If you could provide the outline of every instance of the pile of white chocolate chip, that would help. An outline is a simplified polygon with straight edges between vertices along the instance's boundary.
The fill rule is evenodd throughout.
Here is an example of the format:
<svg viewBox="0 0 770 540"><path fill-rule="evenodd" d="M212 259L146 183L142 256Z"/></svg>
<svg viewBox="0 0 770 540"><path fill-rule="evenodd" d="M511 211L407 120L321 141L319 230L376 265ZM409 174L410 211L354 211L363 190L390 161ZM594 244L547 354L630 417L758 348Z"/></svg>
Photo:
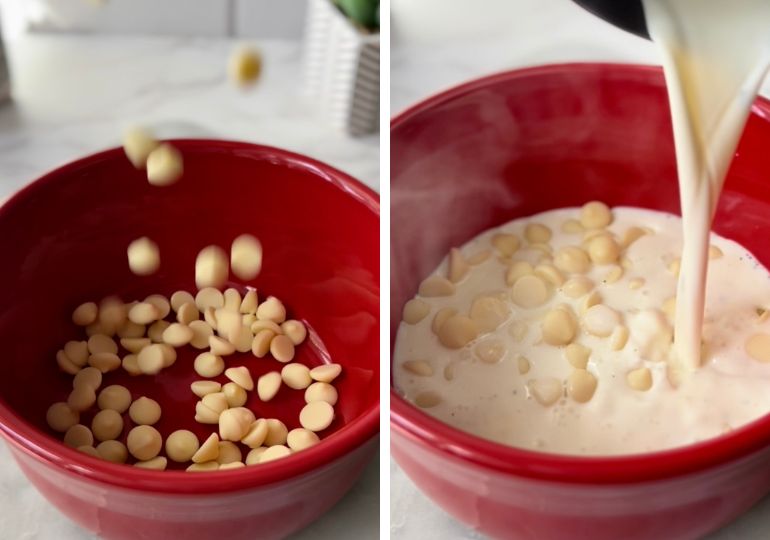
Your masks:
<svg viewBox="0 0 770 540"><path fill-rule="evenodd" d="M178 463L190 463L188 471L226 470L271 461L318 444L318 434L331 426L339 393L331 383L342 373L340 364L323 364L312 369L293 361L296 347L305 341L308 331L301 321L288 319L283 302L271 296L260 302L256 289L224 288L231 270L240 280L253 280L261 271L262 247L256 238L245 233L232 242L229 259L222 247L208 246L200 251L195 265L196 295L180 289L167 298L159 293L127 304L115 296L79 305L72 314L73 323L84 328L87 340L67 342L55 355L60 370L73 376L72 390L66 400L52 404L45 415L50 429L64 434L64 444L114 463L126 463L131 455L137 467L165 470L169 459ZM164 438L154 426L161 418L161 406L146 395L134 399L131 390L121 385L102 386L105 376L121 368L133 376L154 376L177 361L177 349L188 346L203 351L194 359L193 370L204 379L193 382L190 389L199 398L194 411L196 422L219 426L202 444L192 431L181 429L166 435L164 456L160 456ZM124 150L137 169L146 164L150 184L167 185L178 180L183 168L179 152L168 144L161 144L145 131L137 128L126 135ZM278 418L259 418L247 407L248 393L255 390L261 403L272 400L283 384L294 390L303 390L306 404L299 414L300 427L291 430ZM161 266L158 245L145 236L129 244L127 251L129 268L137 275L152 275ZM279 371L270 371L254 382L247 365L226 368L224 359L248 352L261 359L269 354L284 367ZM89 427L80 423L80 414L98 408ZM119 441L124 432L126 412L133 426L127 434L126 445ZM244 461L238 442L250 449ZM210 379L223 375L230 381L224 384Z"/></svg>

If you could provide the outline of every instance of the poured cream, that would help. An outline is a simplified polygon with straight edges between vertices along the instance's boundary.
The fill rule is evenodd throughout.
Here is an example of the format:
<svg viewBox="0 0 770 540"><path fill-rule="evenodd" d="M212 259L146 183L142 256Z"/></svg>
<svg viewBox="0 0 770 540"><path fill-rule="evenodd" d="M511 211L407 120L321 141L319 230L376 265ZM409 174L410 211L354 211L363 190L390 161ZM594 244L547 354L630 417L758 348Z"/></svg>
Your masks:
<svg viewBox="0 0 770 540"><path fill-rule="evenodd" d="M711 223L727 170L734 154L748 115L770 61L770 1L759 0L643 0L649 32L662 54L674 130L684 235L684 245L677 294L675 355L669 360L683 372L693 371L700 363L701 338L706 286L708 237Z"/></svg>
<svg viewBox="0 0 770 540"><path fill-rule="evenodd" d="M770 333L770 321L758 316L757 307L770 304L770 275L742 246L724 238L711 234L712 251L703 332L707 344L703 365L675 387L668 380L667 360L674 321L664 307L677 290L676 263L682 251L682 221L674 215L633 208L615 208L609 230L620 243L631 226L650 230L622 251L618 264L592 264L586 276L592 281L599 302L620 314L618 325L628 329L628 340L620 350L613 350L613 337L599 337L586 331L584 305L589 294L569 298L563 286L549 285L547 302L529 309L516 304L505 276L512 261L547 262L563 246L584 246L584 232L563 233L563 223L579 218L579 209L561 209L510 222L497 229L486 231L459 249L464 262L486 252L494 252L482 262L470 266L449 295L417 298L428 306L428 313L414 324L401 323L394 348L394 384L404 396L441 421L482 437L518 447L559 453L593 455L624 454L675 447L714 437L770 412L770 365L749 357L744 345L753 335ZM501 299L509 309L504 322L492 332L484 333L463 347L453 349L442 344L432 327L435 315L448 306L467 316L475 299L486 296ZM597 379L596 390L587 402L578 402L566 391L569 378L576 370L565 357L565 347L543 343L542 326L546 314L564 303L579 324L573 341L591 349L586 371ZM551 248L526 246L523 240L527 223L540 223L552 229ZM500 232L515 234L523 244L509 259L500 257L490 240ZM538 381L557 381L559 396L554 404L542 404L532 392ZM629 372L649 368L653 385L646 392L632 388L627 379ZM448 276L448 259L433 274ZM489 363L489 351L502 351L502 357ZM561 271L564 278L578 276Z"/></svg>

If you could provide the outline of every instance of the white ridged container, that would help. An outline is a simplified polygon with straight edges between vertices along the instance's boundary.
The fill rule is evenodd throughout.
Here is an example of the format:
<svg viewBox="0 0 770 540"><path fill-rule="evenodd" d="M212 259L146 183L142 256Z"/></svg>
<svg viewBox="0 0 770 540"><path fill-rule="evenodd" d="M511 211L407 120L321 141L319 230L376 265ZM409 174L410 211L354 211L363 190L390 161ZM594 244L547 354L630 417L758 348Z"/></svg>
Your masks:
<svg viewBox="0 0 770 540"><path fill-rule="evenodd" d="M329 0L309 0L305 39L304 68L304 92L318 107L322 115L336 128L352 135L362 135L377 131L379 127L380 42L378 33L366 33L352 24Z"/></svg>

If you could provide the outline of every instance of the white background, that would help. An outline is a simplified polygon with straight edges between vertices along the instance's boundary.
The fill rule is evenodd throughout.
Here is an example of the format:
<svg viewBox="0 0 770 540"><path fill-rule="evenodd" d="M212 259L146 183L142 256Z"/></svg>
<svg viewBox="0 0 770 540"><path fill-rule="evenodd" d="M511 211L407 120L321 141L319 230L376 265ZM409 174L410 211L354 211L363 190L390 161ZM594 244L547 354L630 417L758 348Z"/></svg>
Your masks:
<svg viewBox="0 0 770 540"><path fill-rule="evenodd" d="M546 63L590 61L607 61L658 64L657 53L652 43L612 27L566 0L392 0L391 101L392 115L421 99L461 82L498 71ZM474 539L482 537L456 522L422 495L395 463L391 462L391 538L398 540L433 540ZM770 529L770 498L766 498L760 505L725 529L712 536L710 540L756 540L768 538Z"/></svg>

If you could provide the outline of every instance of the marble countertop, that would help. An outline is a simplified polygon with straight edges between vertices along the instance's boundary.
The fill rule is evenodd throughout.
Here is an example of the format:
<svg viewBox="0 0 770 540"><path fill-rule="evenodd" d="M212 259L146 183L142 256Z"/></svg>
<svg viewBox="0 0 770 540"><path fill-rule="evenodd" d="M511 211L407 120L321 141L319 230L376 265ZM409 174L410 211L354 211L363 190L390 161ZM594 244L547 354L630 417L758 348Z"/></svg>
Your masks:
<svg viewBox="0 0 770 540"><path fill-rule="evenodd" d="M424 14L408 11L412 5L406 0L393 1L393 37L391 55L391 114L395 115L405 108L429 96L462 82L496 72L522 67L552 63L597 61L630 63L659 64L656 50L652 43L614 28L565 0L509 0L505 5L505 12L478 9L479 17L504 18L505 23L463 20L457 30L448 27L456 21L451 12L453 2L449 0L444 4L444 12L431 11L432 22L424 22L422 27L410 19ZM399 540L427 540L480 539L484 537L457 522L423 495L395 462L391 459L391 538ZM757 540L767 538L770 527L770 496L734 523L710 536L709 540ZM503 3L496 0L484 0L484 4L502 9ZM770 81L765 81L763 95L770 95ZM466 33L457 38L459 29ZM398 27L403 19L403 28Z"/></svg>
<svg viewBox="0 0 770 540"><path fill-rule="evenodd" d="M242 140L286 148L322 160L356 177L374 189L379 187L379 137L353 139L334 131L315 118L312 107L297 96L301 83L301 47L299 42L268 41L259 44L266 62L261 83L251 91L243 92L229 85L225 77L226 61L235 42L209 39L34 35L22 37L8 45L14 88L14 102L0 105L0 201L50 169L87 154L119 144L122 129L133 124L150 126L162 137L200 137ZM11 540L83 540L92 538L49 505L27 481L9 455L7 448L0 442L0 538ZM374 459L352 491L326 515L294 538L370 539L379 537L379 459Z"/></svg>

